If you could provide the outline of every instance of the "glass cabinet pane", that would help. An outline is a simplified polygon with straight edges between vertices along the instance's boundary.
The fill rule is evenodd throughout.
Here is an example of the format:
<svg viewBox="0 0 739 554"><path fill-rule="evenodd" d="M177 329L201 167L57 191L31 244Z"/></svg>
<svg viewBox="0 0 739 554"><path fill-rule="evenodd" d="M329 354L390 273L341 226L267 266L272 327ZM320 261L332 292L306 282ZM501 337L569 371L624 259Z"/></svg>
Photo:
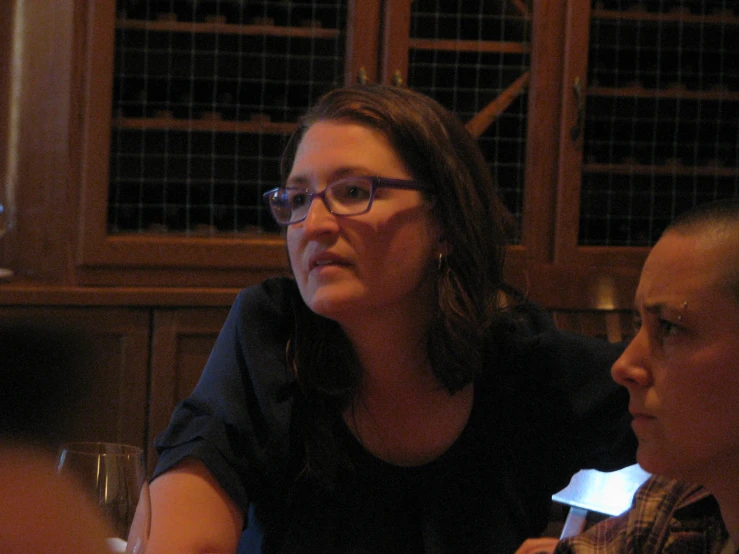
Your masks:
<svg viewBox="0 0 739 554"><path fill-rule="evenodd" d="M669 221L682 211L700 202L739 195L739 46L735 38L739 30L739 6L724 0L679 1L596 0L592 5L580 207L579 244L602 246L647 246L653 244Z"/></svg>
<svg viewBox="0 0 739 554"><path fill-rule="evenodd" d="M523 209L524 173L528 96L525 86L518 88L516 83L530 68L530 9L524 1L475 0L455 1L431 0L414 0L411 5L408 75L408 85L436 99L466 122L470 120L513 86L516 90L512 100L477 139L509 209L519 220Z"/></svg>
<svg viewBox="0 0 739 554"><path fill-rule="evenodd" d="M345 0L327 2L288 0L174 0L153 2L118 0L117 7L108 221L108 234L169 233L210 236L224 233L257 235L278 231L262 201L262 192L279 184L279 159L285 139L300 114L325 92L344 83L347 4Z"/></svg>

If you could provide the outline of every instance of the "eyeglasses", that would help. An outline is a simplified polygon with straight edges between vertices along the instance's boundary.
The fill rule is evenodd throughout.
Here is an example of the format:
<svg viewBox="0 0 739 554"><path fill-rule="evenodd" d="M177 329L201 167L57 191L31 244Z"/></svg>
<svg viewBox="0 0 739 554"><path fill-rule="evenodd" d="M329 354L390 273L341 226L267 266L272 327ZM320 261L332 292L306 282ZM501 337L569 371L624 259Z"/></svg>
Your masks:
<svg viewBox="0 0 739 554"><path fill-rule="evenodd" d="M277 223L281 225L289 225L301 222L306 218L311 205L314 198L320 198L332 214L342 216L360 215L369 211L372 205L377 187L407 189L426 191L433 191L433 187L416 181L389 178L362 176L355 176L336 181L328 185L320 192L312 192L307 189L295 187L279 187L268 191L263 194L264 199L268 202L273 216Z"/></svg>

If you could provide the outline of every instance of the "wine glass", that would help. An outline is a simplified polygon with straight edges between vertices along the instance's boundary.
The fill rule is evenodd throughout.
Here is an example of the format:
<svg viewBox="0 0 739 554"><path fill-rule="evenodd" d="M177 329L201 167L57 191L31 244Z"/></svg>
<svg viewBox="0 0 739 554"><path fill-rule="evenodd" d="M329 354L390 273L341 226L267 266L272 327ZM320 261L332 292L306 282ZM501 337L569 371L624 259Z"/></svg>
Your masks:
<svg viewBox="0 0 739 554"><path fill-rule="evenodd" d="M145 552L150 522L150 501L146 476L143 450L138 447L122 444L99 442L77 442L63 445L60 449L57 458L57 471L67 473L74 477L91 496L111 525L114 533L108 540L108 546L115 552L124 552L130 554L141 554Z"/></svg>
<svg viewBox="0 0 739 554"><path fill-rule="evenodd" d="M4 178L0 175L0 239L13 227L15 220L15 197L13 187L13 182L11 178ZM13 275L13 271L0 265L0 280L8 278Z"/></svg>

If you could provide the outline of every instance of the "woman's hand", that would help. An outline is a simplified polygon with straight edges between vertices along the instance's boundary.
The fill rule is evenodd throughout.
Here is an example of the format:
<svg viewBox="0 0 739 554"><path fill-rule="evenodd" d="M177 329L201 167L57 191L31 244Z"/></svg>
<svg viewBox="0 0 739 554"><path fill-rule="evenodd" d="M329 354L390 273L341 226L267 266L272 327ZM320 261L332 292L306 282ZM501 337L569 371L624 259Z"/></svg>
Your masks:
<svg viewBox="0 0 739 554"><path fill-rule="evenodd" d="M551 537L545 537L541 538L527 539L518 549L514 554L552 554L558 543L559 539Z"/></svg>

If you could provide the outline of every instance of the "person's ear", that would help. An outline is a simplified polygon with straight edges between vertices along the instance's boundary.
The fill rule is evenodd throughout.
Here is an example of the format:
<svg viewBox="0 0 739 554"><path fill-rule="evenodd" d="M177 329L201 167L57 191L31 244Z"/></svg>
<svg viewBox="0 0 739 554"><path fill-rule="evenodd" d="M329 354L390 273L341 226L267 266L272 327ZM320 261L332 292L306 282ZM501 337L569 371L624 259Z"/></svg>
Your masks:
<svg viewBox="0 0 739 554"><path fill-rule="evenodd" d="M446 233L442 230L440 230L438 240L437 248L437 252L445 257L452 253L453 248L449 241L448 241Z"/></svg>

